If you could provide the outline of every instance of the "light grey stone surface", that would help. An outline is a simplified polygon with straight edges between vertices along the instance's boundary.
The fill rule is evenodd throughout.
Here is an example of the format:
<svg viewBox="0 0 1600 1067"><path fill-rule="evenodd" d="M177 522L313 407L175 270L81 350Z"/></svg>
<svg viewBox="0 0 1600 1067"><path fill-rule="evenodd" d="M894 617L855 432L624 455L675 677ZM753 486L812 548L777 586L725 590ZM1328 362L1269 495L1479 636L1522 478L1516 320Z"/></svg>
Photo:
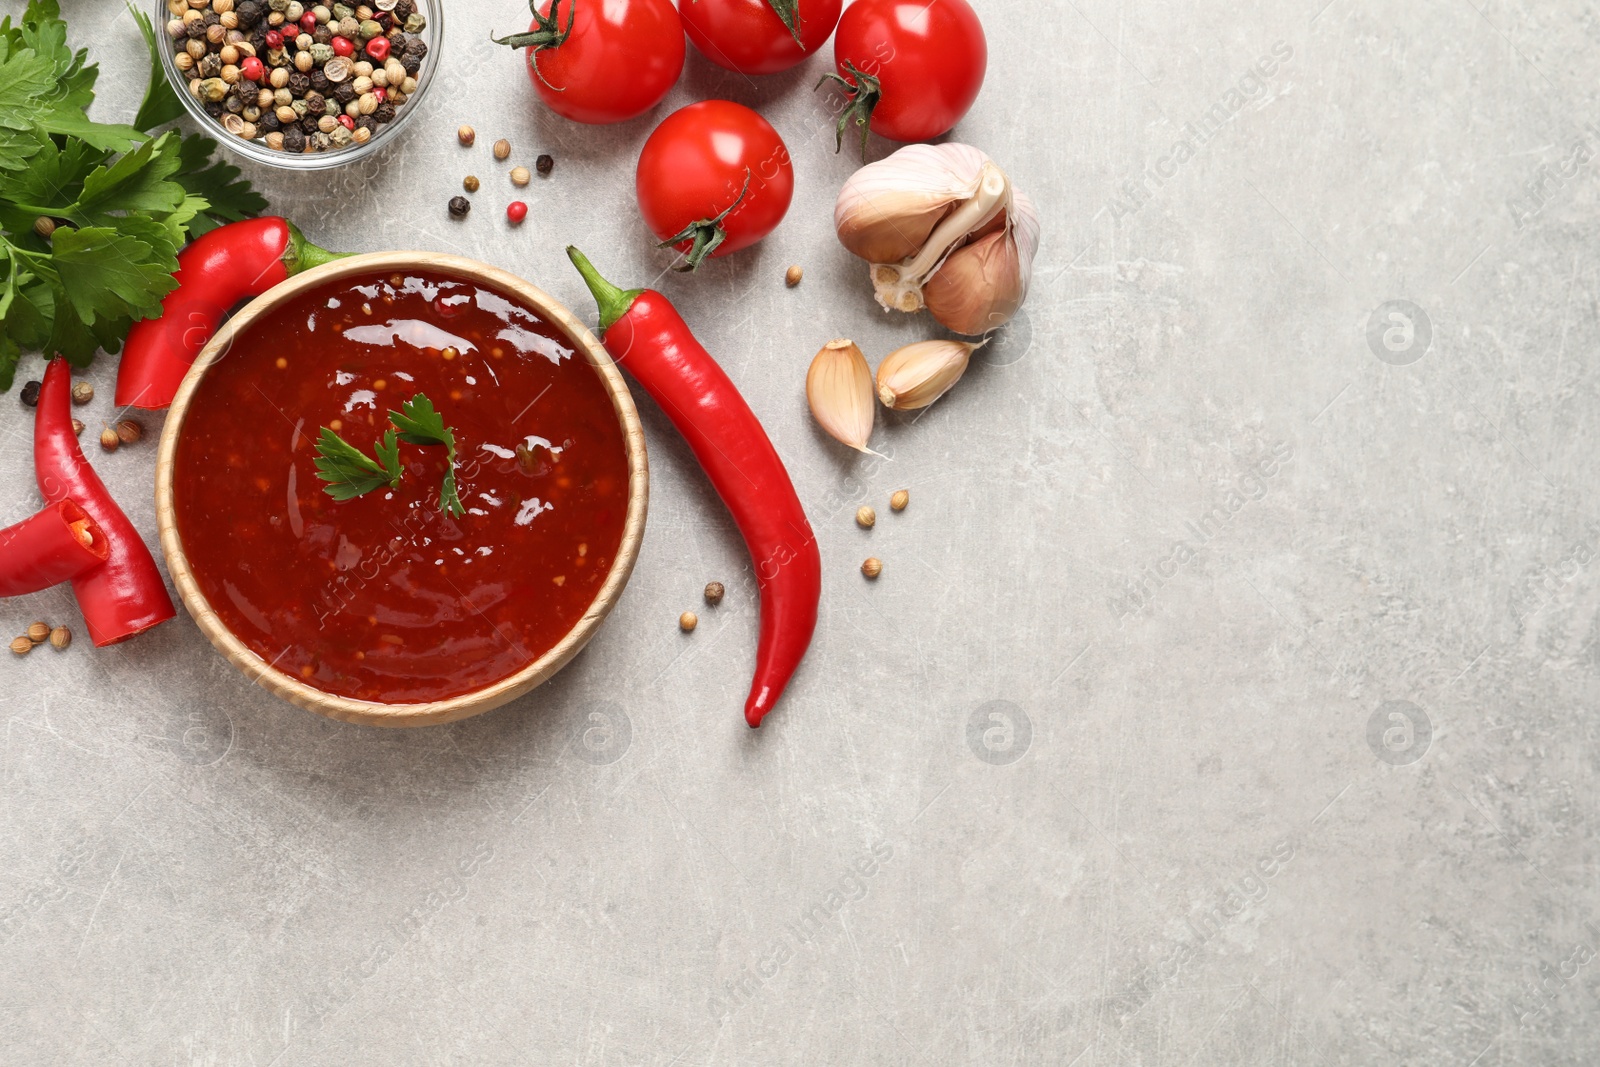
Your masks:
<svg viewBox="0 0 1600 1067"><path fill-rule="evenodd" d="M1045 238L1027 311L922 419L884 419L881 463L849 456L811 426L801 391L807 360L827 338L853 336L874 359L931 327L876 311L860 266L836 245L828 212L853 158L833 155L819 62L755 84L692 57L683 81L657 114L613 129L578 128L537 107L520 62L483 41L523 21L517 3L450 0L444 77L418 126L374 168L327 178L250 174L317 241L348 250L416 248L465 253L514 270L592 316L561 247L578 242L618 281L657 279L766 420L810 509L826 562L823 625L781 710L755 734L739 718L756 640L752 576L735 529L663 416L642 400L654 475L648 539L626 597L587 652L555 681L505 710L447 728L397 734L324 722L247 685L183 618L124 646L0 664L0 1059L9 1064L1478 1064L1588 1064L1600 1059L1600 914L1595 837L1600 394L1595 240L1600 14L1590 2L1524 2L979 0L993 56L985 93L955 136L990 151L1043 208ZM797 202L781 231L757 248L681 278L636 221L631 165L654 120L707 95L757 105L787 138L797 163ZM102 67L103 118L129 115L144 71L128 17L107 0L72 0L67 15ZM486 148L497 137L558 159L520 231L502 221L511 189ZM0 403L1 520L34 509L24 411ZM94 459L153 543L150 446ZM4 627L76 616L58 591L0 604ZM1232 118L1180 165L1168 152L1215 103ZM730 593L689 638L674 623L711 578ZM443 207L469 170L485 179L469 223L450 222ZM1398 299L1421 309L1425 344L1377 310ZM882 515L869 534L850 521L861 500ZM114 362L92 373L105 415ZM872 586L855 569L868 553L886 561ZM463 120L480 131L470 154L452 136ZM904 486L913 505L890 516L887 494ZM790 262L808 270L798 291L781 284ZM1271 77L1248 73L1278 48Z"/></svg>

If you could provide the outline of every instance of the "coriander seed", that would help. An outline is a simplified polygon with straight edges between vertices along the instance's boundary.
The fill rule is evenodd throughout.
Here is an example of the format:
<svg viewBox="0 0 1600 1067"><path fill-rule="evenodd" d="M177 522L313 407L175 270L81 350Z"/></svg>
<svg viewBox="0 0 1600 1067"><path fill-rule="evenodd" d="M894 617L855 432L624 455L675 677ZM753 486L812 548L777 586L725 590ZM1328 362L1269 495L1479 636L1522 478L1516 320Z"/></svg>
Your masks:
<svg viewBox="0 0 1600 1067"><path fill-rule="evenodd" d="M495 159L503 161L509 157L511 150L511 146L508 140L504 139L498 139L493 146L493 154Z"/></svg>
<svg viewBox="0 0 1600 1067"><path fill-rule="evenodd" d="M85 428L85 424L81 421L74 418L72 421L72 425L75 436L80 436Z"/></svg>
<svg viewBox="0 0 1600 1067"><path fill-rule="evenodd" d="M462 125L457 132L459 142L464 147L471 147L475 142L476 134L474 128L468 125Z"/></svg>
<svg viewBox="0 0 1600 1067"><path fill-rule="evenodd" d="M72 384L70 392L72 402L80 405L89 403L94 397L94 389L91 383L84 381L77 381Z"/></svg>
<svg viewBox="0 0 1600 1067"><path fill-rule="evenodd" d="M477 177L472 175L467 175L463 181L463 188L470 193L474 193L478 191L481 183Z"/></svg>
<svg viewBox="0 0 1600 1067"><path fill-rule="evenodd" d="M510 179L515 186L522 187L528 185L531 179L531 173L524 167L519 166L512 169L510 173Z"/></svg>
<svg viewBox="0 0 1600 1067"><path fill-rule="evenodd" d="M875 525L876 519L876 514L874 509L869 505L862 505L858 510L855 517L857 524L864 529L870 529Z"/></svg>
<svg viewBox="0 0 1600 1067"><path fill-rule="evenodd" d="M71 630L64 626L58 626L53 629L49 636L49 644L57 651L62 651L68 648L72 639Z"/></svg>
<svg viewBox="0 0 1600 1067"><path fill-rule="evenodd" d="M47 216L39 216L35 221L33 225L34 232L40 237L49 240L56 229L56 224L53 219Z"/></svg>
<svg viewBox="0 0 1600 1067"><path fill-rule="evenodd" d="M450 200L448 206L449 214L453 217L459 219L465 218L471 210L471 203L465 197L457 196Z"/></svg>
<svg viewBox="0 0 1600 1067"><path fill-rule="evenodd" d="M695 613L691 612L685 612L680 616L679 623L680 629L685 633L689 633L694 631L698 624L698 619Z"/></svg>
<svg viewBox="0 0 1600 1067"><path fill-rule="evenodd" d="M142 424L133 419L122 419L116 425L115 431L122 444L132 444L140 440L144 434Z"/></svg>
<svg viewBox="0 0 1600 1067"><path fill-rule="evenodd" d="M20 636L11 641L10 648L13 653L19 656L28 654L33 648L33 642L29 640L26 636Z"/></svg>
<svg viewBox="0 0 1600 1067"><path fill-rule="evenodd" d="M49 638L52 628L47 622L36 621L27 628L27 637L35 644L41 644Z"/></svg>
<svg viewBox="0 0 1600 1067"><path fill-rule="evenodd" d="M891 497L890 505L893 511L898 512L905 510L909 503L909 490L901 489L893 493Z"/></svg>
<svg viewBox="0 0 1600 1067"><path fill-rule="evenodd" d="M803 268L798 265L793 265L788 268L785 277L785 283L789 288L793 288L799 285L803 278L804 273Z"/></svg>
<svg viewBox="0 0 1600 1067"><path fill-rule="evenodd" d="M704 597L707 604L715 607L723 601L725 594L725 589L722 583L714 581L707 584L704 591Z"/></svg>
<svg viewBox="0 0 1600 1067"><path fill-rule="evenodd" d="M538 174L542 177L548 177L553 170L554 162L553 156L549 154L541 154L536 161L536 169Z"/></svg>
<svg viewBox="0 0 1600 1067"><path fill-rule="evenodd" d="M100 438L100 447L107 452L115 452L122 443L117 431L108 426L103 429Z"/></svg>
<svg viewBox="0 0 1600 1067"><path fill-rule="evenodd" d="M870 557L865 560L861 566L861 573L870 580L876 580L880 575L882 571L882 561L875 557Z"/></svg>

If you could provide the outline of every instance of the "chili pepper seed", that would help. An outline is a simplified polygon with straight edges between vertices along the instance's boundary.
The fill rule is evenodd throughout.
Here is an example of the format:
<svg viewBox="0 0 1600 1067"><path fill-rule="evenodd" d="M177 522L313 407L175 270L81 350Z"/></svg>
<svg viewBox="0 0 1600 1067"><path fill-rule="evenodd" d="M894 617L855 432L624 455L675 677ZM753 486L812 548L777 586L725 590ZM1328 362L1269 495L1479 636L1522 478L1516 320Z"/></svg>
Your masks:
<svg viewBox="0 0 1600 1067"><path fill-rule="evenodd" d="M49 633L49 644L57 651L63 651L71 645L72 635L70 629L64 626L57 626Z"/></svg>
<svg viewBox="0 0 1600 1067"><path fill-rule="evenodd" d="M526 203L519 201L515 201L508 205L506 213L509 221L515 225L520 225L526 217L528 210Z"/></svg>
<svg viewBox="0 0 1600 1067"><path fill-rule="evenodd" d="M448 206L449 214L453 217L458 219L465 218L471 210L471 203L465 197L457 196L450 200Z"/></svg>
<svg viewBox="0 0 1600 1067"><path fill-rule="evenodd" d="M692 612L685 612L680 616L679 623L680 629L685 633L689 633L694 631L698 624L698 618L696 614Z"/></svg>
<svg viewBox="0 0 1600 1067"><path fill-rule="evenodd" d="M876 514L875 509L868 505L862 505L858 510L855 518L858 525L864 529L870 529L875 525L876 519Z"/></svg>
<svg viewBox="0 0 1600 1067"><path fill-rule="evenodd" d="M861 573L870 580L876 580L880 575L882 571L882 561L875 557L870 557L865 560L861 566Z"/></svg>
<svg viewBox="0 0 1600 1067"><path fill-rule="evenodd" d="M715 607L723 601L725 594L725 589L722 583L713 581L707 584L704 593L704 597L707 604Z"/></svg>

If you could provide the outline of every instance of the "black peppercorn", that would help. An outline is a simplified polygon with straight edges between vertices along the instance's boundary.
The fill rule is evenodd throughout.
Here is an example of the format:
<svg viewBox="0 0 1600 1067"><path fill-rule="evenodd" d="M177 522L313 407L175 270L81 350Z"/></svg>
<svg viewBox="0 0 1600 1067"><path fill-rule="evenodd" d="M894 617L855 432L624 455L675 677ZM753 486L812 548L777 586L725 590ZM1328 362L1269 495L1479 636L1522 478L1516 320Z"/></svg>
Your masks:
<svg viewBox="0 0 1600 1067"><path fill-rule="evenodd" d="M332 84L322 69L314 69L309 76L310 87L315 92L326 95L330 90Z"/></svg>
<svg viewBox="0 0 1600 1067"><path fill-rule="evenodd" d="M318 26L312 35L315 44L329 44L334 36L333 32L325 23Z"/></svg>
<svg viewBox="0 0 1600 1067"><path fill-rule="evenodd" d="M309 114L299 121L298 126L309 136L320 132L319 123L320 116L314 116Z"/></svg>
<svg viewBox="0 0 1600 1067"><path fill-rule="evenodd" d="M368 115L361 115L356 120L357 128L375 132L377 124L373 117Z"/></svg>
<svg viewBox="0 0 1600 1067"><path fill-rule="evenodd" d="M373 116L379 124L386 124L390 122L395 118L396 112L394 105L386 101L378 106Z"/></svg>
<svg viewBox="0 0 1600 1067"><path fill-rule="evenodd" d="M265 110L262 114L258 122L258 126L262 132L275 132L281 129L281 123L273 110Z"/></svg>
<svg viewBox="0 0 1600 1067"><path fill-rule="evenodd" d="M405 51L407 55L415 55L421 58L426 56L427 52L427 45L419 36L411 36L406 40Z"/></svg>
<svg viewBox="0 0 1600 1067"><path fill-rule="evenodd" d="M471 203L465 197L457 196L450 200L448 206L449 214L455 218L465 218L471 210Z"/></svg>
<svg viewBox="0 0 1600 1067"><path fill-rule="evenodd" d="M210 117L220 119L225 112L223 105L219 103L209 102L204 105L204 109Z"/></svg>
<svg viewBox="0 0 1600 1067"><path fill-rule="evenodd" d="M244 102L236 95L230 94L225 100L223 105L225 110L236 115L244 109Z"/></svg>
<svg viewBox="0 0 1600 1067"><path fill-rule="evenodd" d="M31 380L24 385L21 391L21 402L27 407L36 407L42 386L41 381Z"/></svg>
<svg viewBox="0 0 1600 1067"><path fill-rule="evenodd" d="M262 14L261 7L253 0L245 0L235 8L235 12L239 26L243 28L250 28L260 21Z"/></svg>
<svg viewBox="0 0 1600 1067"><path fill-rule="evenodd" d="M308 111L308 117L313 116L319 117L326 111L326 101L323 94L314 90L307 93L304 98Z"/></svg>
<svg viewBox="0 0 1600 1067"><path fill-rule="evenodd" d="M307 144L307 138L305 132L297 125L285 127L283 135L284 150L293 153L303 153Z"/></svg>
<svg viewBox="0 0 1600 1067"><path fill-rule="evenodd" d="M554 160L552 156L548 154L542 154L537 158L536 165L536 169L539 175L543 176L547 176L552 172L554 165Z"/></svg>
<svg viewBox="0 0 1600 1067"><path fill-rule="evenodd" d="M352 85L348 82L343 82L334 87L332 96L341 105L346 105L356 100L358 95Z"/></svg>
<svg viewBox="0 0 1600 1067"><path fill-rule="evenodd" d="M395 18L403 21L409 18L416 10L416 6L413 0L398 0L393 12Z"/></svg>
<svg viewBox="0 0 1600 1067"><path fill-rule="evenodd" d="M203 15L201 20L208 29L211 26L219 24L220 20L220 16L215 10L206 10Z"/></svg>
<svg viewBox="0 0 1600 1067"><path fill-rule="evenodd" d="M189 40L204 40L207 28L202 19L196 19L186 24L186 35Z"/></svg>
<svg viewBox="0 0 1600 1067"><path fill-rule="evenodd" d="M407 53L401 57L401 63L408 75L414 76L419 72L421 65L421 57L413 54Z"/></svg>
<svg viewBox="0 0 1600 1067"><path fill-rule="evenodd" d="M289 75L287 87L293 97L303 97L310 89L310 79L303 73L296 72Z"/></svg>

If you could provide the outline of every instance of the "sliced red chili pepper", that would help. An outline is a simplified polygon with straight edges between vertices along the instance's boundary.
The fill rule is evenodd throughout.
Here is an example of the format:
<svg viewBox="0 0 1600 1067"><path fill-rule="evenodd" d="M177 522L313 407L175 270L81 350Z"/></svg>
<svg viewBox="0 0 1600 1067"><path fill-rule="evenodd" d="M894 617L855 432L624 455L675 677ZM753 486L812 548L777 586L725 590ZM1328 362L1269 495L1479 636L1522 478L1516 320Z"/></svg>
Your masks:
<svg viewBox="0 0 1600 1067"><path fill-rule="evenodd" d="M96 523L107 548L105 562L72 578L72 586L93 643L100 646L116 643L174 617L175 609L161 574L145 542L84 457L72 426L70 366L59 356L48 365L38 399L34 439L34 455L38 488L49 503L72 500Z"/></svg>
<svg viewBox="0 0 1600 1067"><path fill-rule="evenodd" d="M616 361L634 377L664 411L691 448L738 525L754 561L761 594L761 628L755 673L745 710L746 722L754 729L774 707L805 654L815 630L821 587L821 562L816 540L785 466L760 423L728 376L697 340L672 304L658 292L647 290L622 291L602 278L582 253L569 246L568 253L598 302L603 343Z"/></svg>
<svg viewBox="0 0 1600 1067"><path fill-rule="evenodd" d="M163 300L161 316L136 323L128 335L119 364L115 401L118 406L160 410L170 405L187 371L232 308L242 300L262 294L297 273L343 256L310 244L293 224L280 217L264 217L229 224L207 233L188 245L178 256L177 287Z"/></svg>
<svg viewBox="0 0 1600 1067"><path fill-rule="evenodd" d="M39 591L72 579L103 563L108 556L108 544L101 529L78 504L69 499L51 504L33 516L0 531L0 597L18 596Z"/></svg>

